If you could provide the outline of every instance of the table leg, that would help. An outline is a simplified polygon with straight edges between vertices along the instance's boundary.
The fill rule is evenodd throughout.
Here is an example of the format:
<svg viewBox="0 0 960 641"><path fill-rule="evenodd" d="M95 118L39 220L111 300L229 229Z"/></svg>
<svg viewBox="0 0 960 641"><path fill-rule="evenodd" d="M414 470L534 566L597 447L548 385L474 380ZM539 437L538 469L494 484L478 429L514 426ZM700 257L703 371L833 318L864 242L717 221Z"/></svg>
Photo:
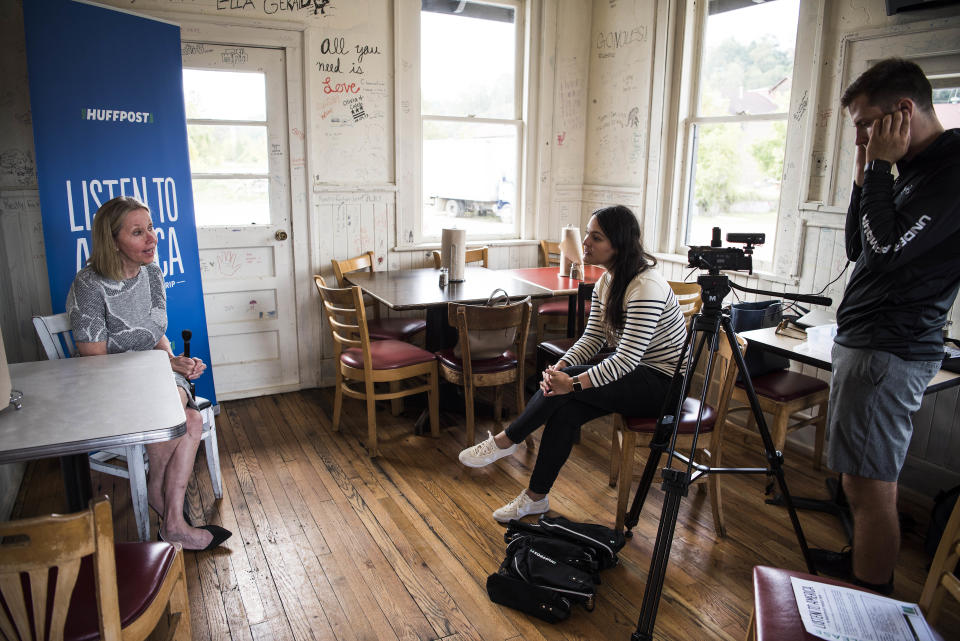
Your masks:
<svg viewBox="0 0 960 641"><path fill-rule="evenodd" d="M577 308L577 295L572 295L568 297L567 333L567 337L572 339L575 335L575 328Z"/></svg>
<svg viewBox="0 0 960 641"><path fill-rule="evenodd" d="M88 454L84 453L60 457L62 477L64 482L68 512L75 512L87 509L89 502L93 495Z"/></svg>

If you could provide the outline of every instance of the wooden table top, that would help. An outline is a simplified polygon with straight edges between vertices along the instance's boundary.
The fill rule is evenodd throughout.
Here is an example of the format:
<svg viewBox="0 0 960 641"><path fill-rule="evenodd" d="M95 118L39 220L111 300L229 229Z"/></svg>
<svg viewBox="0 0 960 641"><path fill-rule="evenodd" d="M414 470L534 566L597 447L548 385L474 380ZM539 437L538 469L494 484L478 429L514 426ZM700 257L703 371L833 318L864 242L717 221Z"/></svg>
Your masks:
<svg viewBox="0 0 960 641"><path fill-rule="evenodd" d="M813 352L806 350L806 340L781 335L776 333L776 328L772 327L739 332L739 336L766 351L784 356L790 359L823 369L830 370L832 365L830 360L831 356L829 351ZM925 391L926 394L940 391L956 385L960 385L960 374L941 369L933 378Z"/></svg>
<svg viewBox="0 0 960 641"><path fill-rule="evenodd" d="M186 419L166 352L158 350L12 364L10 370L13 388L23 393L21 409L8 408L0 412L0 463L77 454L99 449L169 440L185 433Z"/></svg>
<svg viewBox="0 0 960 641"><path fill-rule="evenodd" d="M569 295L576 295L580 283L595 283L606 271L601 267L590 265L584 265L584 278L580 280L561 276L558 267L554 266L548 267L526 268L503 270L498 270L502 273L507 273L514 277L550 290L554 296Z"/></svg>
<svg viewBox="0 0 960 641"><path fill-rule="evenodd" d="M392 309L401 310L422 309L454 303L485 303L494 289L503 288L512 299L525 297L540 298L553 296L553 291L510 275L507 270L494 270L468 265L465 269L465 280L457 283L449 283L443 289L438 286L439 270L431 268L374 272L352 272L343 276L351 284L362 287L363 291Z"/></svg>

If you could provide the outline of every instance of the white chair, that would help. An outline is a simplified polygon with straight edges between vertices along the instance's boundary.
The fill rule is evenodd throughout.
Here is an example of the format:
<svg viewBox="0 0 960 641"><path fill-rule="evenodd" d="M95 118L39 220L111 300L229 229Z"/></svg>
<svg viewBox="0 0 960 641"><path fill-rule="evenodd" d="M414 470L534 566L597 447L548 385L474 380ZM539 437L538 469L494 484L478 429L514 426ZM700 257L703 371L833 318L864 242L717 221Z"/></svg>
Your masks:
<svg viewBox="0 0 960 641"><path fill-rule="evenodd" d="M90 468L103 473L130 479L131 500L140 540L145 541L150 539L149 509L147 499L146 474L148 465L143 444L102 450L89 454ZM33 316L33 323L39 339L49 360L68 358L76 355L76 348L72 339L69 318L66 313L47 316ZM222 484L213 405L208 399L197 396L195 400L203 420L202 440L205 446L208 468L215 498L222 498Z"/></svg>

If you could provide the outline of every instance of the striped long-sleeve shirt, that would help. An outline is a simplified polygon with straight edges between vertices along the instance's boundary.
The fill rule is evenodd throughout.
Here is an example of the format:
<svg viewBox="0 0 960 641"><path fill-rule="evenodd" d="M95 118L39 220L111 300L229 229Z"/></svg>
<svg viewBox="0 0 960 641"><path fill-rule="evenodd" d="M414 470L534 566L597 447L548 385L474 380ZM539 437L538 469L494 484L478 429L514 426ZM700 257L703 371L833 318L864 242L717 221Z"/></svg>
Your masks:
<svg viewBox="0 0 960 641"><path fill-rule="evenodd" d="M624 294L625 323L622 331L616 332L602 321L613 276L606 272L598 281L593 292L590 314L582 337L568 350L562 359L569 365L585 364L606 344L616 349L612 355L586 372L593 386L599 386L621 378L643 364L669 375L673 374L686 337L685 321L674 293L662 275L651 268L633 278Z"/></svg>

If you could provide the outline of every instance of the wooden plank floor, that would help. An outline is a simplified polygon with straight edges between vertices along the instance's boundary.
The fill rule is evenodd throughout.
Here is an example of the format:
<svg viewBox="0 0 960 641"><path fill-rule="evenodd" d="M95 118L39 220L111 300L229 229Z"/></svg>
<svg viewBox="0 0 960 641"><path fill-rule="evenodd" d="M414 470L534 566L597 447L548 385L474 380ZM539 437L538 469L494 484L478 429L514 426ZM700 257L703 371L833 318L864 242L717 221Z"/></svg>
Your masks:
<svg viewBox="0 0 960 641"><path fill-rule="evenodd" d="M467 469L456 460L464 439L463 419L444 414L445 427L439 440L412 435L413 407L396 419L384 407L378 410L382 456L372 461L364 454L365 414L362 403L346 400L343 432L335 434L330 427L331 390L305 391L222 403L218 424L225 497L214 501L202 448L188 495L195 519L228 527L235 534L219 551L186 554L194 637L201 640L308 639L346 641L431 640L456 641L627 640L635 628L661 509L661 490L654 486L634 536L621 553L621 566L605 572L594 612L577 609L568 621L553 626L489 602L484 581L503 559L503 529L489 514L518 493L528 479L534 458L526 449L485 469ZM695 488L683 501L657 622L657 638L677 640L743 639L752 606L751 566L765 564L800 569L804 566L785 510L763 504L762 477L724 477L727 538L715 537L707 492ZM604 419L589 424L550 496L554 513L576 520L612 525L616 492L607 485L610 423ZM57 462L40 461L30 465L14 509L15 519L64 509ZM907 528L897 570L897 598L917 600L928 561L922 550L923 510L913 510L917 522ZM136 533L126 481L94 473L94 491L112 496L117 540L134 540ZM807 457L787 454L787 479L793 495L822 496L825 473L814 472ZM844 544L838 522L823 514L800 514L810 545L838 549ZM761 465L755 447L734 442L729 451L730 465ZM493 428L492 419L480 417L478 434Z"/></svg>

